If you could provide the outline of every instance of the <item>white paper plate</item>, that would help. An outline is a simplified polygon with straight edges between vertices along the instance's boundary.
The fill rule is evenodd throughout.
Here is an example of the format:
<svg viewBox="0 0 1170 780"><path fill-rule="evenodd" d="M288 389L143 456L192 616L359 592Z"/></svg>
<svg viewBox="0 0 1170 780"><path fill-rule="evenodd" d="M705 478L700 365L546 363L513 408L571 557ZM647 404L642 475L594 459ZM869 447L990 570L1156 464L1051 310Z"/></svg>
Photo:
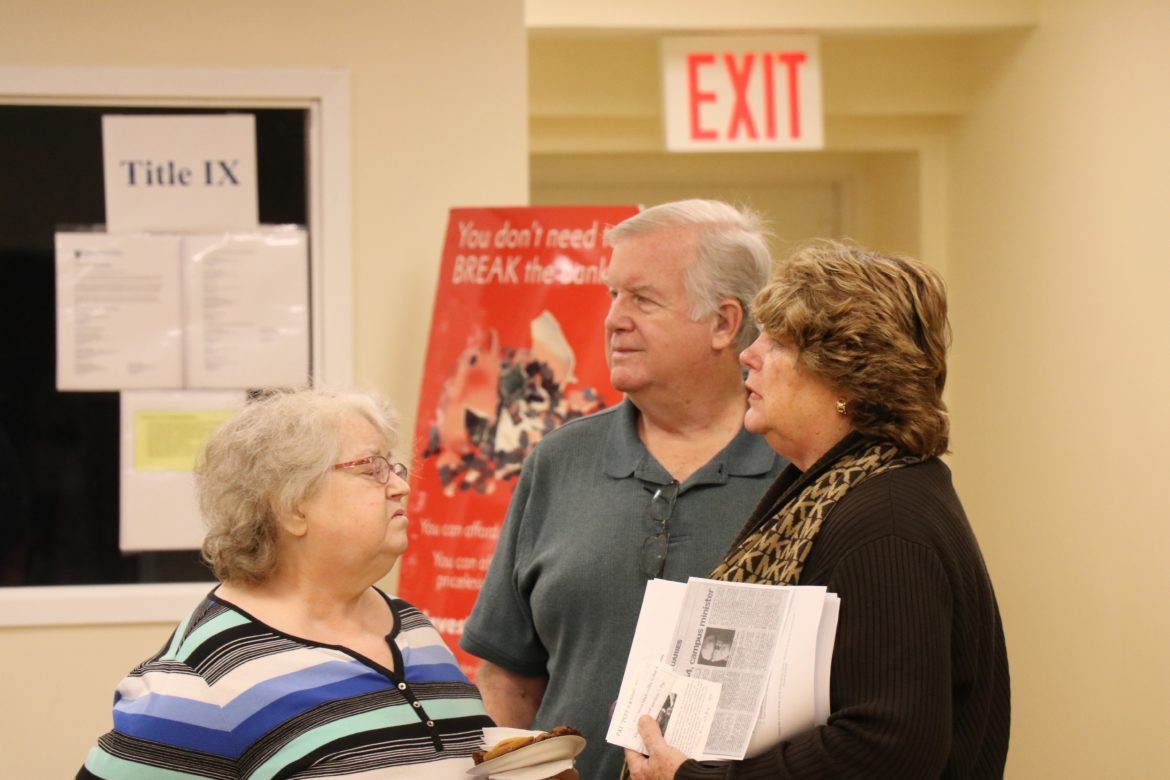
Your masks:
<svg viewBox="0 0 1170 780"><path fill-rule="evenodd" d="M563 735L536 742L475 766L468 770L469 775L480 777L492 774L553 761L572 758L579 754L585 747L586 741L583 737L575 735Z"/></svg>

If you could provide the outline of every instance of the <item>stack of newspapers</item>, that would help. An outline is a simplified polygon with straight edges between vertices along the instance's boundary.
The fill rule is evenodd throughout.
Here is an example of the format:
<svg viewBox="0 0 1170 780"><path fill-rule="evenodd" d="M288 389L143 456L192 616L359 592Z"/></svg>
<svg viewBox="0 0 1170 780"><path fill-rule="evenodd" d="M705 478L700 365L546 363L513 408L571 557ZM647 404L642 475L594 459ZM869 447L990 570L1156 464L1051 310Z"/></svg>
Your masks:
<svg viewBox="0 0 1170 780"><path fill-rule="evenodd" d="M736 760L758 754L788 738L826 722L828 716L830 668L840 601L821 586L781 586L735 583L693 578L686 583L654 579L648 584L606 741L645 753L637 728L637 719L646 713L657 720L668 743L697 760Z"/></svg>

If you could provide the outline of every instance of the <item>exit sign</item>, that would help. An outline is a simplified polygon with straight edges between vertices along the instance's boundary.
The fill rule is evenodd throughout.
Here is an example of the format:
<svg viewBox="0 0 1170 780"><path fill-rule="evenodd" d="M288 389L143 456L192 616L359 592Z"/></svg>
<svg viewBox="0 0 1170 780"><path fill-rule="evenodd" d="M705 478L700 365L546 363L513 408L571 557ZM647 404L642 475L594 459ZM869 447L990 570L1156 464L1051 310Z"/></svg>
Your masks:
<svg viewBox="0 0 1170 780"><path fill-rule="evenodd" d="M820 61L817 37L808 35L779 36L666 38L662 44L667 149L674 151L738 151L824 148Z"/></svg>

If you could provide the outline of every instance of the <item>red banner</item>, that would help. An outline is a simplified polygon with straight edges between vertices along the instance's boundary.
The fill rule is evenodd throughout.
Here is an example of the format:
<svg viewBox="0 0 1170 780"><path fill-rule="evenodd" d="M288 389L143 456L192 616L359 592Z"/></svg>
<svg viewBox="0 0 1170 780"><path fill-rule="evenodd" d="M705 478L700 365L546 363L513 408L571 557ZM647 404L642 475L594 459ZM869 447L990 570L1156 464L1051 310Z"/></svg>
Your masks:
<svg viewBox="0 0 1170 780"><path fill-rule="evenodd" d="M604 275L611 249L604 243L604 230L637 212L635 207L527 207L452 210L448 225L418 411L409 513L409 548L402 561L399 595L426 611L470 674L475 660L456 648L460 634L484 579L523 459L544 434L568 420L620 402L622 396L610 387L604 353L603 321L609 301Z"/></svg>

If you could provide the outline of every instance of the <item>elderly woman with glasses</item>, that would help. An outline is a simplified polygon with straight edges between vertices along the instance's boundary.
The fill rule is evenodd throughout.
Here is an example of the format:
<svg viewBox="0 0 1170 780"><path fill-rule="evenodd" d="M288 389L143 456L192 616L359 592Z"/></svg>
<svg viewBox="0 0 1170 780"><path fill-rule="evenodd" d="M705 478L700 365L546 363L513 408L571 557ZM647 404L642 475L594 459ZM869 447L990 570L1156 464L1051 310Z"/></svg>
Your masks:
<svg viewBox="0 0 1170 780"><path fill-rule="evenodd" d="M392 409L367 395L312 391L280 392L250 403L211 437L198 470L200 504L209 528L202 551L221 583L183 620L158 653L134 669L117 687L113 728L93 747L78 777L363 777L424 779L461 777L473 764L471 754L482 747L482 728L491 725L479 696L430 622L418 609L375 588L407 546L407 468L390 460L395 437Z"/></svg>
<svg viewBox="0 0 1170 780"><path fill-rule="evenodd" d="M941 456L948 448L948 416L942 399L949 334L944 286L936 271L913 259L880 255L849 244L822 240L804 247L779 267L753 304L762 335L741 354L749 397L745 425L792 462L764 496L711 577L746 583L823 585L840 596L840 614L832 665L829 720L735 763L697 762L665 744L653 719L644 716L638 725L650 755L625 752L633 780L678 778L989 778L1003 775L1009 738L1010 694L1005 642L995 595L977 543Z"/></svg>

